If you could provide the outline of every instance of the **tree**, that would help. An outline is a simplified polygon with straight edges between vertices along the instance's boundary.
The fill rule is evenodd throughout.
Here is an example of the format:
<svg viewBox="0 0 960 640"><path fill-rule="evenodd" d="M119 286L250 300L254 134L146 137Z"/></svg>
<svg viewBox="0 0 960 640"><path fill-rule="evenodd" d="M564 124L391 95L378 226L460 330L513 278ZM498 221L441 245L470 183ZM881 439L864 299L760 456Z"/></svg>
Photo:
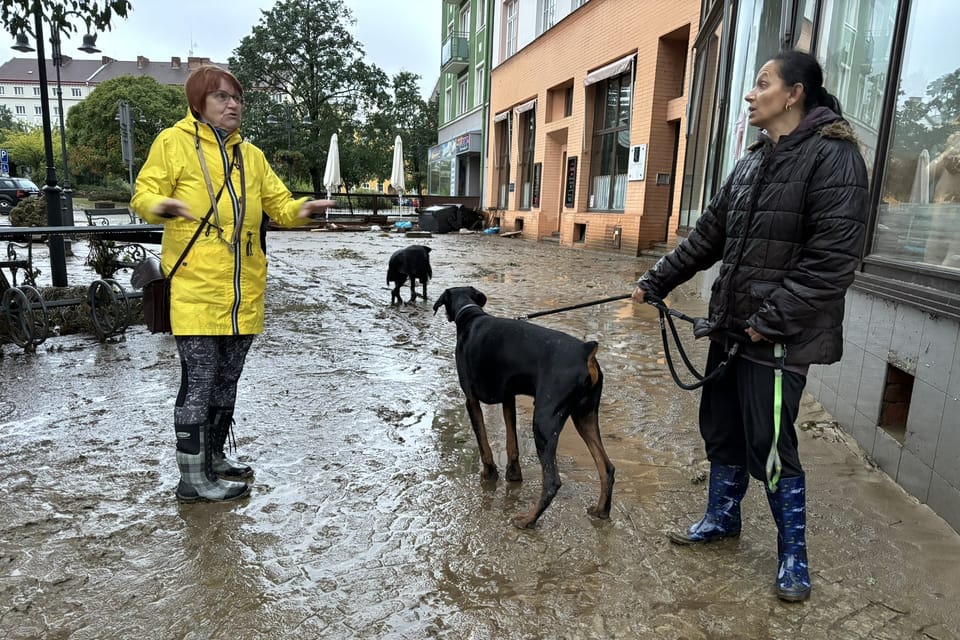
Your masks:
<svg viewBox="0 0 960 640"><path fill-rule="evenodd" d="M70 109L67 119L67 132L69 147L71 151L69 161L77 182L89 184L100 183L107 178L127 179L128 171L122 160L119 124L116 119L119 100L125 100L130 104L133 122L135 165L142 164L153 140L160 131L184 117L187 111L187 101L182 89L161 84L149 77L120 76L107 81L95 88L85 100Z"/></svg>
<svg viewBox="0 0 960 640"><path fill-rule="evenodd" d="M418 91L419 75L404 71L394 76L392 83L393 100L388 110L396 130L403 140L403 148L407 174L410 178L408 189L422 195L426 188L427 178L427 158L430 147L436 144L438 124L438 108L436 102L429 103L422 98Z"/></svg>
<svg viewBox="0 0 960 640"><path fill-rule="evenodd" d="M342 156L341 164L351 176L365 177L366 169L346 165L346 158L351 162L369 155L369 149L354 153L351 149L366 124L367 114L378 111L385 99L386 76L377 66L364 62L364 49L347 28L354 23L353 15L342 0L279 0L271 10L262 12L262 17L249 36L244 37L229 61L231 69L248 90L244 131L271 158L287 146L286 131L288 112L293 133L290 152L298 152L303 159L299 168L308 173L314 191L322 191L323 170L331 134L337 132ZM266 118L272 114L280 124L270 127Z"/></svg>
<svg viewBox="0 0 960 640"><path fill-rule="evenodd" d="M28 175L35 179L44 175L45 168L44 145L42 130L38 128L34 128L28 131L4 131L2 137L3 148L7 149L9 156L12 170L15 169L15 175L24 176Z"/></svg>
<svg viewBox="0 0 960 640"><path fill-rule="evenodd" d="M83 22L90 33L109 29L114 17L126 17L132 5L128 0L107 0L103 2L89 2L89 0L1 0L0 5L0 20L8 33L17 34L22 32L34 36L35 15L38 9L46 19L46 24L55 31L69 34L77 32L77 24Z"/></svg>
<svg viewBox="0 0 960 640"><path fill-rule="evenodd" d="M14 118L13 114L6 105L0 105L0 130L5 131L25 131L26 127L18 120Z"/></svg>

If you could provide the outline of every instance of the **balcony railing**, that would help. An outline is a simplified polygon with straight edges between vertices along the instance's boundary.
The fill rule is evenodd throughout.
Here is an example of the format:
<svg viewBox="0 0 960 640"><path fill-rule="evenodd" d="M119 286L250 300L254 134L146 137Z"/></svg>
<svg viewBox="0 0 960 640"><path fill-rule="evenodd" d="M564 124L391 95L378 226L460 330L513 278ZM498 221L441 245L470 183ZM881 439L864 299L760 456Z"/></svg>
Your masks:
<svg viewBox="0 0 960 640"><path fill-rule="evenodd" d="M454 32L449 34L442 44L441 59L441 72L448 73L459 73L469 67L470 50L469 47L469 39L467 34L458 32Z"/></svg>

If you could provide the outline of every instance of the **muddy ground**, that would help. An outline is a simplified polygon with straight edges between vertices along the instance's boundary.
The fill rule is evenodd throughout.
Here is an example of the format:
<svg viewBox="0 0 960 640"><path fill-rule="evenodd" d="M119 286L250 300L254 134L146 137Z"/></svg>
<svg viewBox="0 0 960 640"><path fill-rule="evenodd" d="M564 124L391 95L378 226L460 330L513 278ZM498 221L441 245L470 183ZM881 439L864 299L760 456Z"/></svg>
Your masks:
<svg viewBox="0 0 960 640"><path fill-rule="evenodd" d="M481 485L476 443L464 408L454 365L455 328L430 307L444 287L471 284L488 294L488 313L514 316L624 293L652 261L481 235L447 235L415 240L379 233L271 233L267 332L255 341L240 386L237 433L240 458L256 468L251 498L223 505L179 505L172 496L177 481L171 413L180 375L174 340L133 326L124 339L103 344L83 335L52 338L31 355L8 343L0 348L0 629L3 638L344 638L664 638L960 638L960 535L880 472L812 400L805 402L801 447L809 483L808 539L814 591L808 604L782 605L773 594L777 534L759 483L753 483L744 504L744 532L739 539L696 549L675 547L663 532L700 517L705 495L703 451L695 425L697 394L678 390L666 373L655 310L625 301L539 318L532 321L599 342L605 384L600 427L617 472L610 521L595 520L585 512L597 499L596 469L572 426L562 434L559 467L564 485L535 530L516 530L509 521L540 494L540 474L530 429L531 402L520 405L522 484ZM431 245L435 276L426 302L391 309L384 276L389 253L412 242ZM497 407L485 411L498 464L505 464L502 420ZM693 315L704 309L691 282L670 301ZM82 242L69 266L73 280L94 279L82 271Z"/></svg>

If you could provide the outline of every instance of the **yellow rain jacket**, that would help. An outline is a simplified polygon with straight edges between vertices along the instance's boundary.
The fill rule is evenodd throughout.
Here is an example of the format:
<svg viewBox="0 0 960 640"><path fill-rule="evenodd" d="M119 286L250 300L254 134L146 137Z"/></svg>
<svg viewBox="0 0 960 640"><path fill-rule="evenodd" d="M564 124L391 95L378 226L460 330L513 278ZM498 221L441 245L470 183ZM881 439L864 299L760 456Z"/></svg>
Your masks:
<svg viewBox="0 0 960 640"><path fill-rule="evenodd" d="M264 212L282 226L294 226L308 222L296 217L306 198L293 199L291 193L270 167L262 151L233 131L221 144L213 128L189 113L186 117L158 135L138 176L131 206L147 222L164 225L161 260L164 273L169 274L212 205L196 148L197 137L206 162L214 195L223 188L218 201L220 236L213 225L217 223L213 213L171 280L171 322L173 335L245 335L262 333L263 327L267 261L260 239L260 229ZM169 220L152 212L167 197L185 202L197 222L178 217ZM238 145L242 156L244 187L234 153ZM230 183L225 185L226 170L232 164ZM238 219L241 225L236 237L234 233ZM233 237L238 238L235 247L229 243Z"/></svg>

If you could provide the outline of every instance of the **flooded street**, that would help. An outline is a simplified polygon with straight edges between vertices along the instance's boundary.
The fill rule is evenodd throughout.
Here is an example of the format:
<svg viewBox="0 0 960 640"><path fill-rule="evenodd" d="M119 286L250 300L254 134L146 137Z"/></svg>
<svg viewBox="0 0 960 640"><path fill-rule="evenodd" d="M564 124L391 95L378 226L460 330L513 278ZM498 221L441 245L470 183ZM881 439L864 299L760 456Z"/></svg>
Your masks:
<svg viewBox="0 0 960 640"><path fill-rule="evenodd" d="M455 326L431 306L446 287L472 285L487 294L486 312L506 318L626 293L652 261L482 235L449 234L420 240L379 233L274 232L267 237L270 260L266 332L254 341L240 385L236 411L239 457L255 469L251 497L233 503L181 505L173 498L177 480L172 419L180 372L174 339L133 326L123 340L101 345L87 335L51 338L33 355L4 343L0 371L0 637L13 639L394 638L508 639L960 638L960 535L880 472L812 401L805 403L800 448L808 476L808 539L814 593L807 604L785 605L775 598L776 531L760 482L753 482L745 500L743 536L697 549L669 544L663 532L699 519L705 502L703 449L697 429L697 394L678 390L666 369L655 308L622 301L531 320L601 344L597 357L605 376L599 428L617 473L610 520L587 516L599 493L596 467L571 424L562 433L558 463L563 485L534 530L517 530L509 522L540 495L540 472L531 430L532 402L517 403L523 484L505 482L504 422L498 406L484 409L501 480L481 485L479 456L454 365ZM432 247L429 301L392 309L385 281L387 259L397 248L416 243ZM693 281L668 302L693 316L704 312ZM687 341L699 364L706 346Z"/></svg>

